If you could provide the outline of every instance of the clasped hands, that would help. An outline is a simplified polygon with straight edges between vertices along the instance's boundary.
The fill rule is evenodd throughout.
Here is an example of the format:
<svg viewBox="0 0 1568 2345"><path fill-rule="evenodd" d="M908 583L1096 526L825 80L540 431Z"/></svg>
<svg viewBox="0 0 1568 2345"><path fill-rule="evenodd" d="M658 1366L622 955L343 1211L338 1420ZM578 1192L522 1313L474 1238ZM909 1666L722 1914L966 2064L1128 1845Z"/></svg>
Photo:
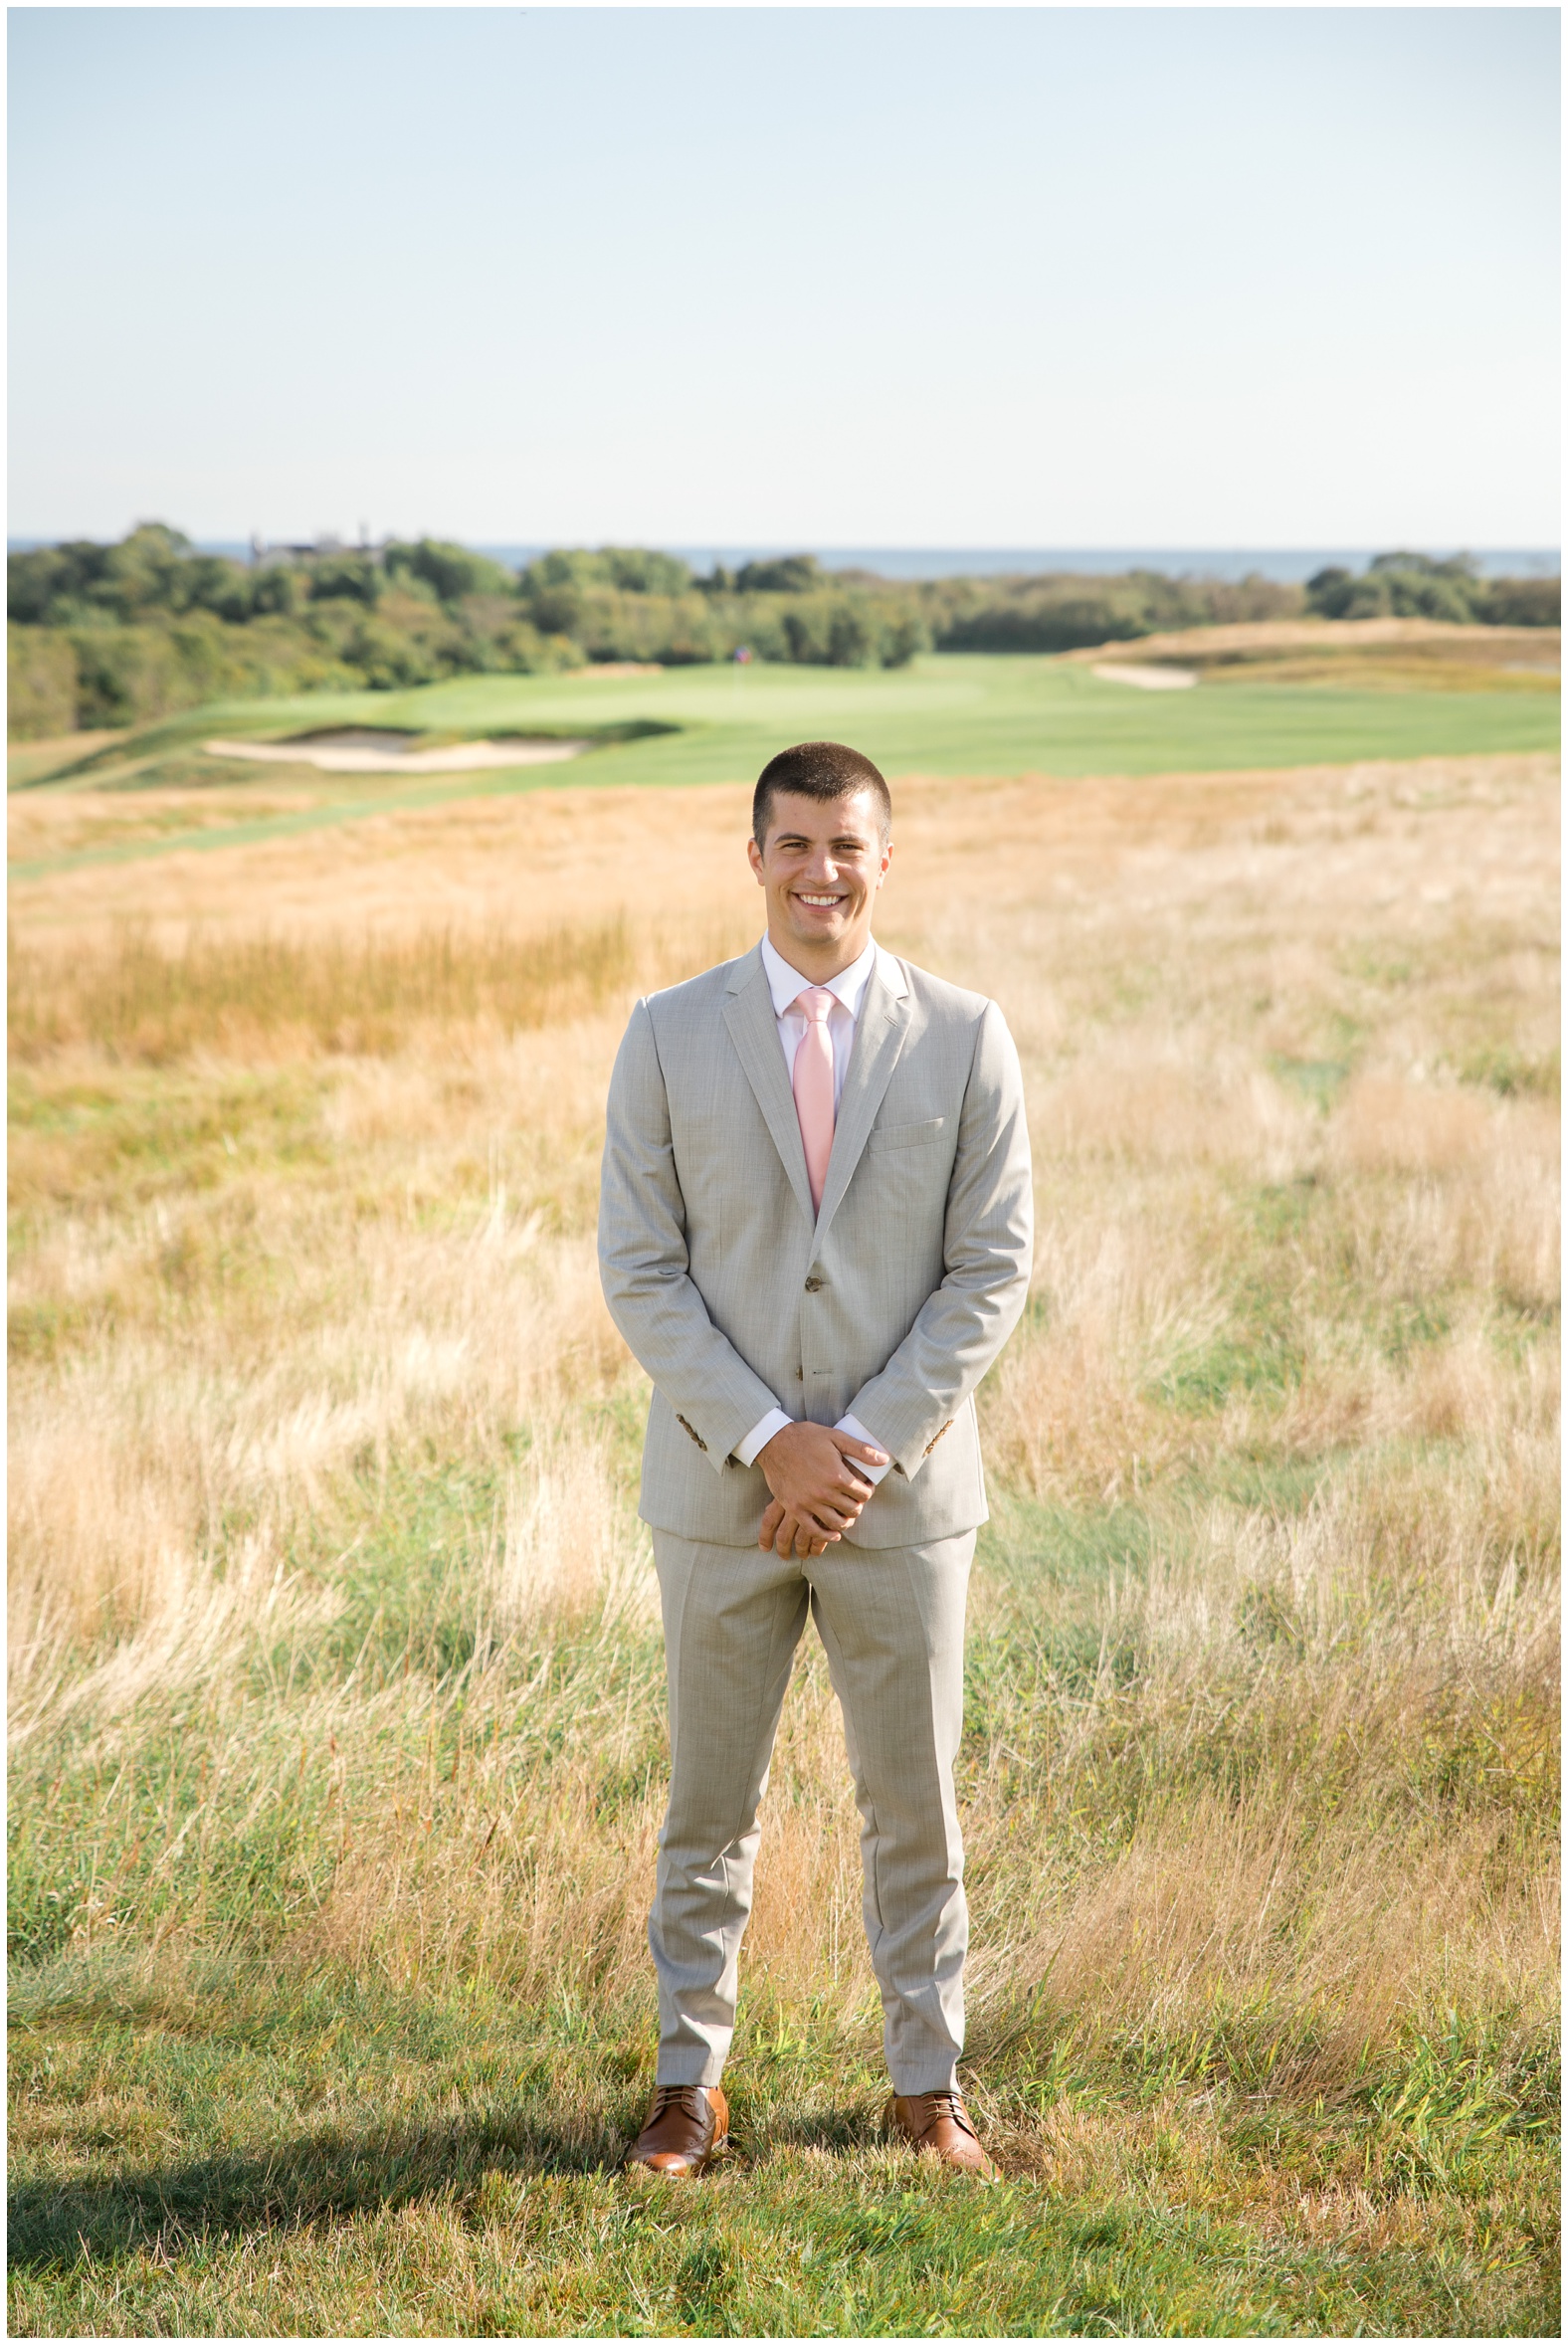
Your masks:
<svg viewBox="0 0 1568 2345"><path fill-rule="evenodd" d="M846 1434L811 1423L795 1423L775 1434L756 1456L773 1497L759 1527L759 1548L775 1550L781 1558L818 1556L858 1519L877 1486L855 1470L857 1459L879 1466L888 1464L886 1454Z"/></svg>

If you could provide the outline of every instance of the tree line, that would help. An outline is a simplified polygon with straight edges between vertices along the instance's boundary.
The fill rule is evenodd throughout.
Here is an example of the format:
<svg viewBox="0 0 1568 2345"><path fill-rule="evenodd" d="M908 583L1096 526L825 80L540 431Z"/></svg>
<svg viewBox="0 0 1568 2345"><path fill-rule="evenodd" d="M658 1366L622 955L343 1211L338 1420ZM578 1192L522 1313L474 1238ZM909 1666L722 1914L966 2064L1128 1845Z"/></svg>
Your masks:
<svg viewBox="0 0 1568 2345"><path fill-rule="evenodd" d="M762 560L698 576L674 555L638 547L552 550L516 573L465 546L429 539L248 563L198 551L178 530L147 522L116 543L69 542L11 556L8 567L10 736L21 739L134 724L212 701L336 688L399 688L471 673L550 673L603 662L715 663L746 653L761 661L846 667L900 667L924 650L1051 653L1182 627L1297 616L1417 615L1530 625L1557 623L1555 582L1479 580L1471 565L1403 554L1380 556L1363 576L1329 568L1302 588L1252 577L1233 584L1135 569L1116 576L1046 574L893 582L865 571L825 571L810 554Z"/></svg>
<svg viewBox="0 0 1568 2345"><path fill-rule="evenodd" d="M1361 575L1339 566L1324 567L1306 583L1306 608L1311 614L1329 619L1420 618L1464 624L1541 627L1561 625L1561 578L1482 578L1472 558L1464 554L1441 560L1404 550L1377 555Z"/></svg>

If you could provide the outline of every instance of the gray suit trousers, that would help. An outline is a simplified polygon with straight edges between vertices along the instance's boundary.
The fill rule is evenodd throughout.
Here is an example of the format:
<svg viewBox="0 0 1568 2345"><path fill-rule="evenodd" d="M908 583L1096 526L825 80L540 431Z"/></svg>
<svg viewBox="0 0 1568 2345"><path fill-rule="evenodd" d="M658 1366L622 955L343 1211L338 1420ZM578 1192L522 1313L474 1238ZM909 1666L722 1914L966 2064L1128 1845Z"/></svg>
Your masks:
<svg viewBox="0 0 1568 2345"><path fill-rule="evenodd" d="M657 1528L653 1536L667 1647L673 1778L648 1933L660 1984L660 2083L717 2084L733 2038L740 1944L750 1909L759 1830L756 1819L792 1662L809 1612L816 1621L841 1708L862 1826L865 1922L883 2007L885 2054L894 2090L903 2095L951 2087L963 2041L962 1971L968 1930L952 1767L961 1735L964 1611L975 1532L910 1547L837 1547L810 1561L782 1561L773 1552L701 1543Z"/></svg>

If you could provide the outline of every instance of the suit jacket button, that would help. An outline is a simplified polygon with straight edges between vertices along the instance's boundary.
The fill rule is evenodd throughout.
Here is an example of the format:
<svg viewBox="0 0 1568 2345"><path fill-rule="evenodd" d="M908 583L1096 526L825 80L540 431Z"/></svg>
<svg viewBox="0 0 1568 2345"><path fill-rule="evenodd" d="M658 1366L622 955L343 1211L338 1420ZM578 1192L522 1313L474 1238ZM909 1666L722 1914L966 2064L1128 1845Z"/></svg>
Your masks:
<svg viewBox="0 0 1568 2345"><path fill-rule="evenodd" d="M826 1283L824 1279L817 1275L811 1275L805 1279L805 1292L815 1292Z"/></svg>

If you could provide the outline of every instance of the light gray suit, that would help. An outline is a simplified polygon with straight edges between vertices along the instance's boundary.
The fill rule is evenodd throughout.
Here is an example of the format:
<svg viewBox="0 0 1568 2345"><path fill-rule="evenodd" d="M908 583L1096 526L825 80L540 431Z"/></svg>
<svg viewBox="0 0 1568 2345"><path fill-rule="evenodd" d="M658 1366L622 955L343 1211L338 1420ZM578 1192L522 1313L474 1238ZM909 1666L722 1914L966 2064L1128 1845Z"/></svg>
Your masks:
<svg viewBox="0 0 1568 2345"><path fill-rule="evenodd" d="M900 2093L949 2085L962 2040L961 1971L967 1931L951 1768L961 1728L963 1603L969 1562L986 1507L973 1394L1023 1310L1032 1254L1032 1185L1018 1059L999 1009L879 950L858 1019L819 1215L813 1215L804 1151L760 949L636 1005L611 1080L600 1217L600 1268L610 1312L655 1385L645 1445L641 1512L654 1529L670 1668L673 1782L650 1933L661 1989L660 2082L716 2083L732 2033L738 1948L749 1905L757 1808L793 1655L809 1608L816 1615L841 1702L862 1817L868 1930L884 2005L889 2068ZM760 1467L739 1466L731 1452L772 1408L827 1426L853 1412L895 1462L843 1543L812 1562L782 1562L754 1545L769 1493Z"/></svg>

